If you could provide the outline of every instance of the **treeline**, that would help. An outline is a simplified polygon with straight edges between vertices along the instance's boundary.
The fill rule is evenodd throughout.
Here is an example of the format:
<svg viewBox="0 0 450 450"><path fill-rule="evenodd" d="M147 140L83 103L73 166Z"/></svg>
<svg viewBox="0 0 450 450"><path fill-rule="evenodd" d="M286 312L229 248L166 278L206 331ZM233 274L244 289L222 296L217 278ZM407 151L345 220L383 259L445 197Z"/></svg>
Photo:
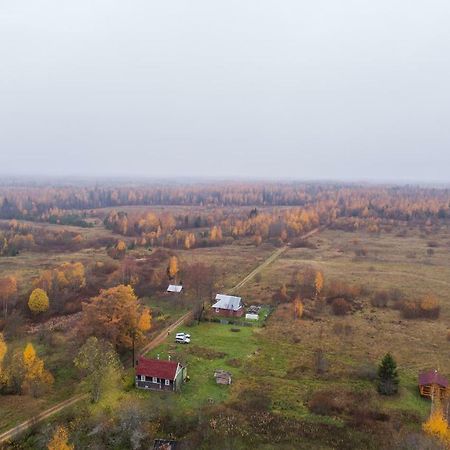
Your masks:
<svg viewBox="0 0 450 450"><path fill-rule="evenodd" d="M100 208L133 205L178 205L219 207L234 206L293 206L305 208L315 208L319 205L327 205L337 216L376 217L406 220L431 217L446 218L450 217L450 190L412 186L381 186L321 183L231 183L163 184L113 187L109 186L88 187L84 186L36 187L0 187L0 218L17 219L50 220L51 217L64 215L63 211L69 211L68 217L76 211Z"/></svg>
<svg viewBox="0 0 450 450"><path fill-rule="evenodd" d="M106 239L99 239L88 241L81 235L75 232L69 231L62 228L57 230L49 229L20 222L14 219L12 221L0 223L0 256L15 256L24 250L28 250L44 252L53 251L76 251L82 248L92 247L96 247L112 244Z"/></svg>
<svg viewBox="0 0 450 450"><path fill-rule="evenodd" d="M318 213L313 209L301 209L267 210L260 212L256 207L250 210L242 209L218 209L204 213L192 213L180 215L176 215L166 212L159 214L155 212L128 213L123 211L110 211L104 221L105 227L125 236L132 236L136 237L134 244L142 246L160 246L172 248L191 248L218 245L229 242L241 237L248 237L253 238L256 245L268 240L272 240L276 243L281 243L301 235L329 219L327 211L322 214Z"/></svg>

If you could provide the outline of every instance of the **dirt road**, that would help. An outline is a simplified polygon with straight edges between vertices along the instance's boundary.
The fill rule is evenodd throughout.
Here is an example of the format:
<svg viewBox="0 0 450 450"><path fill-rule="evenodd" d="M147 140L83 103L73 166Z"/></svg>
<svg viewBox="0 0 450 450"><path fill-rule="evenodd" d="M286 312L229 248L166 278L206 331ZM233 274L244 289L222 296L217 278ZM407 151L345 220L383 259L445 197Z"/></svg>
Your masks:
<svg viewBox="0 0 450 450"><path fill-rule="evenodd" d="M289 248L289 244L278 249L273 253L264 261L235 286L228 292L232 293L235 292L241 288L257 275L260 272L274 261ZM320 228L316 228L300 237L302 239L306 239L315 234L320 230Z"/></svg>
<svg viewBox="0 0 450 450"><path fill-rule="evenodd" d="M87 398L88 394L81 394L72 397L49 408L33 418L23 422L15 427L0 434L0 445L11 440L34 425L43 421L66 408L73 405L82 400ZM191 318L193 313L190 311L166 328L144 347L138 353L144 354L162 343L173 330ZM258 273L274 261L290 247L287 245L278 249L235 286L229 292L234 292L243 287L248 282ZM300 238L305 239L318 232L321 228L316 228Z"/></svg>
<svg viewBox="0 0 450 450"><path fill-rule="evenodd" d="M88 399L88 394L79 394L57 404L49 408L38 415L0 434L0 445L8 442L16 437L20 434L38 423L39 423L58 413L64 409L75 404L84 399ZM172 331L192 317L192 312L189 311L171 325L167 327L150 342L138 352L144 354L162 343L168 335L168 333Z"/></svg>

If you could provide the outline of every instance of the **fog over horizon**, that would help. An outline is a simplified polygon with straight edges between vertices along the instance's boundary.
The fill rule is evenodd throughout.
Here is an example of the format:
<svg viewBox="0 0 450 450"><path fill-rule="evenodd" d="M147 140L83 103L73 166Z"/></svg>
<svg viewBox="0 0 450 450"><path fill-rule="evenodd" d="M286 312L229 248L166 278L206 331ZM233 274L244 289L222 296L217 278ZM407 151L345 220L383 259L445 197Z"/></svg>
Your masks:
<svg viewBox="0 0 450 450"><path fill-rule="evenodd" d="M320 0L316 2L251 0L222 2L175 0L170 2L99 0L64 2L53 0L19 0L0 3L0 176L109 177L235 179L344 180L390 182L450 182L450 3L443 0L417 1Z"/></svg>

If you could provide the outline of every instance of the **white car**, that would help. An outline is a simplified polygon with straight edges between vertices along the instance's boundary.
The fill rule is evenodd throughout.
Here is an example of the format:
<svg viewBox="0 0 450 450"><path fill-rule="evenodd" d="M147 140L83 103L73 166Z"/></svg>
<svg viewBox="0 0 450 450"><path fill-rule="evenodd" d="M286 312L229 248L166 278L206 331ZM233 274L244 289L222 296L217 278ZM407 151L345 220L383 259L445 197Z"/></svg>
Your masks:
<svg viewBox="0 0 450 450"><path fill-rule="evenodd" d="M181 332L176 334L176 338L189 338L189 340L191 336L189 335L191 334L186 334L186 333Z"/></svg>
<svg viewBox="0 0 450 450"><path fill-rule="evenodd" d="M175 341L176 343L185 344L189 344L190 342L190 338L186 336L176 336Z"/></svg>

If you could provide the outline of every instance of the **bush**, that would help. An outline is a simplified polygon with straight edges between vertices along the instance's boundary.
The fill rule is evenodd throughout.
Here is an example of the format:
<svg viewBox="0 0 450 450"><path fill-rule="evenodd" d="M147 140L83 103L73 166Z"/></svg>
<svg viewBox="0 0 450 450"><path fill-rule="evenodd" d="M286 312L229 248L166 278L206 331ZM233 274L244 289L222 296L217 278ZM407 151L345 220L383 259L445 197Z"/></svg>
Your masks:
<svg viewBox="0 0 450 450"><path fill-rule="evenodd" d="M385 291L379 291L375 293L376 294L372 297L371 302L372 306L377 307L386 307L388 303L388 293Z"/></svg>
<svg viewBox="0 0 450 450"><path fill-rule="evenodd" d="M389 290L389 294L388 294L391 301L396 302L400 301L403 298L403 294L401 290L397 288L392 288Z"/></svg>
<svg viewBox="0 0 450 450"><path fill-rule="evenodd" d="M351 305L348 301L343 298L338 298L333 300L332 305L332 309L334 314L340 316L342 316L348 314L351 310Z"/></svg>
<svg viewBox="0 0 450 450"><path fill-rule="evenodd" d="M359 286L351 285L345 282L338 280L333 280L328 284L327 295L328 299L330 300L338 298L343 298L350 301L356 299L361 293L361 289Z"/></svg>
<svg viewBox="0 0 450 450"><path fill-rule="evenodd" d="M234 328L234 327L229 330L232 332L239 332L242 330L239 328Z"/></svg>
<svg viewBox="0 0 450 450"><path fill-rule="evenodd" d="M359 367L355 370L354 375L355 377L363 380L374 381L377 379L377 368L374 364L368 363Z"/></svg>
<svg viewBox="0 0 450 450"><path fill-rule="evenodd" d="M242 362L241 360L236 358L233 358L226 361L226 362L229 366L233 367L238 368L242 366Z"/></svg>
<svg viewBox="0 0 450 450"><path fill-rule="evenodd" d="M315 392L308 403L308 407L313 414L324 415L334 415L342 412L344 408L343 407L338 400L336 395L330 391L319 391Z"/></svg>
<svg viewBox="0 0 450 450"><path fill-rule="evenodd" d="M317 374L322 374L326 373L329 369L329 364L328 360L325 355L324 351L320 349L318 349L314 354L314 362L315 370Z"/></svg>
<svg viewBox="0 0 450 450"><path fill-rule="evenodd" d="M407 300L401 303L401 308L402 314L404 318L412 319L415 318L422 318L437 319L440 314L440 306L439 302L435 297L431 295L426 295L423 299L419 301Z"/></svg>

